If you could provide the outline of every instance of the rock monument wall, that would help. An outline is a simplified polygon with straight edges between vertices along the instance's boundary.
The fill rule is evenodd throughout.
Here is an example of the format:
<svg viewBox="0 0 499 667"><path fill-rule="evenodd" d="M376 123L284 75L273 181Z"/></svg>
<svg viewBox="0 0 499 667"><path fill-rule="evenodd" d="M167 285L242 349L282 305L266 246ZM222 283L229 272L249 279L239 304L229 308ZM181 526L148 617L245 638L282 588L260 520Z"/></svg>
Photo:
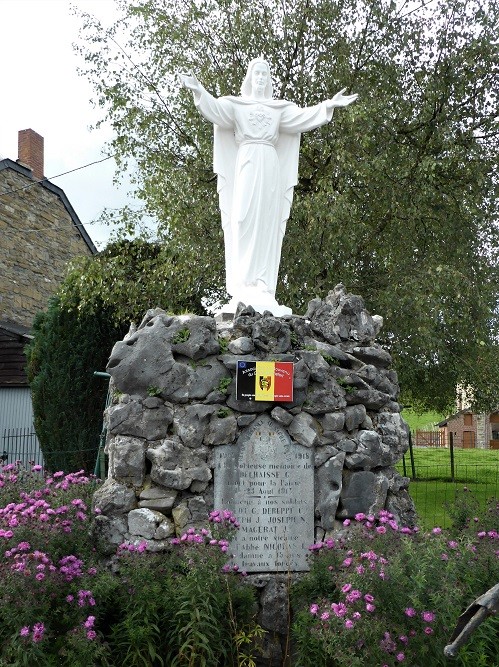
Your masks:
<svg viewBox="0 0 499 667"><path fill-rule="evenodd" d="M110 556L122 542L146 542L149 551L162 551L170 547L170 539L192 527L208 527L207 516L214 509L231 509L242 524L232 548L238 564L250 573L245 580L256 589L259 604L258 621L267 632L256 664L279 666L287 654L289 585L307 566L307 546L345 531L344 519L387 509L404 525L414 525L414 507L407 491L409 480L399 475L393 467L408 448L408 428L399 414L397 373L390 369L391 357L375 340L383 321L368 314L360 297L347 293L340 284L323 300L313 299L304 316L275 317L269 313L258 314L251 308L239 308L233 321L217 323L212 317L171 316L159 309L148 311L139 327L114 346L108 365L115 391L114 404L107 410L109 471L108 478L94 496L94 507L100 511L92 527L97 546ZM251 361L293 362L293 403L238 400L236 393L236 366Z"/></svg>
<svg viewBox="0 0 499 667"><path fill-rule="evenodd" d="M139 327L114 346L108 365L115 391L115 403L107 410L109 471L107 480L95 495L94 504L100 511L93 530L102 550L112 553L122 541L146 541L150 551L160 551L168 547L170 538L190 527L207 526L207 514L221 503L234 511L242 523L235 554L249 572L275 572L306 569L306 546L342 530L344 520L360 512L370 514L386 508L404 525L414 524L414 507L407 491L409 480L399 475L393 467L408 448L408 428L399 414L397 373L390 369L391 357L375 340L383 321L368 314L360 297L347 293L340 284L324 300L312 299L305 315L277 318L269 313L259 314L251 308L240 308L230 324L199 316L171 316L159 309L148 311ZM293 403L236 400L235 365L240 361L290 361L294 363Z"/></svg>

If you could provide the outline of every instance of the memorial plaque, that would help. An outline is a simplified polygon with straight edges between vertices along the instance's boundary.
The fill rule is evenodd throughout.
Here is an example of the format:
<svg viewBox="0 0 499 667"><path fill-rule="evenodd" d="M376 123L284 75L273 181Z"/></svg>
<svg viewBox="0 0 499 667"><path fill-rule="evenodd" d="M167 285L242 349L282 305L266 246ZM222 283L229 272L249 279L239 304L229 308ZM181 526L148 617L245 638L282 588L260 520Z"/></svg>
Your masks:
<svg viewBox="0 0 499 667"><path fill-rule="evenodd" d="M308 569L307 562L308 546L314 542L314 476L313 451L291 441L287 432L267 415L261 415L243 431L235 444L219 446L215 450L214 487L215 495L215 509L229 509L235 514L241 525L236 537L231 544L231 550L235 555L235 563L248 572L303 571Z"/></svg>

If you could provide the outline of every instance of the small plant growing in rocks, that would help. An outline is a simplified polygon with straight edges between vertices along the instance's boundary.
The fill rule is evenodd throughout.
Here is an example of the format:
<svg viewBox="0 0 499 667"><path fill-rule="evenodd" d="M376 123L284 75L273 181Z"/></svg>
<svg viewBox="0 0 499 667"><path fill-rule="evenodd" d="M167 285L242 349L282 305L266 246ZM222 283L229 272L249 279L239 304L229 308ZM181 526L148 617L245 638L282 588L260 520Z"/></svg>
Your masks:
<svg viewBox="0 0 499 667"><path fill-rule="evenodd" d="M190 330L186 327L184 328L179 330L172 339L172 344L175 345L187 342L189 340L190 336Z"/></svg>
<svg viewBox="0 0 499 667"><path fill-rule="evenodd" d="M229 387L232 381L232 378L228 377L223 377L225 378L221 378L218 385L218 389L221 393L226 394Z"/></svg>

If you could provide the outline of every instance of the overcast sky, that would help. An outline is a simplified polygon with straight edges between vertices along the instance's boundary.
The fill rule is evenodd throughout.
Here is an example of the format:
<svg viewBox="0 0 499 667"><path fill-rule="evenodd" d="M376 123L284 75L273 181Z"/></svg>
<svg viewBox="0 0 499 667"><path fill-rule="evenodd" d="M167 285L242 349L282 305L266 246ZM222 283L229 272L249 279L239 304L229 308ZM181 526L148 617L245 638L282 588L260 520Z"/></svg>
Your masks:
<svg viewBox="0 0 499 667"><path fill-rule="evenodd" d="M83 63L72 48L72 42L76 40L80 22L71 12L71 5L96 15L104 24L112 24L115 15L114 0L0 0L0 158L18 159L17 140L19 130L30 128L44 137L45 175L56 185L62 188L95 244L101 247L108 237L108 228L93 224L103 209L121 207L127 200L128 185L117 187L113 185L115 162L111 159L59 178L52 178L59 174L101 159L105 154L104 144L112 136L110 128L89 131L89 126L99 120L101 111L92 107L89 101L93 94L90 84L76 72L77 67Z"/></svg>

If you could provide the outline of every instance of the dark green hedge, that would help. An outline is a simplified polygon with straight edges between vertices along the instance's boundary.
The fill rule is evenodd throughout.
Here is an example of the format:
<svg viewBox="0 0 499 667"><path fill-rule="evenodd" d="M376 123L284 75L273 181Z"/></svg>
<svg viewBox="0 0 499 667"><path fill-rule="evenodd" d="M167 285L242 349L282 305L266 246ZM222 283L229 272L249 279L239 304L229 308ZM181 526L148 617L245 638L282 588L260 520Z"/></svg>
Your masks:
<svg viewBox="0 0 499 667"><path fill-rule="evenodd" d="M104 371L111 349L115 342L123 337L126 327L114 323L110 313L103 309L91 315L63 309L57 297L50 301L47 312L38 313L33 326L34 339L26 349L28 364L28 377L31 385L36 429L45 460L46 467L50 470L63 469L70 472L84 468L87 472L93 472L98 448L108 383L104 378L94 376L94 371Z"/></svg>

